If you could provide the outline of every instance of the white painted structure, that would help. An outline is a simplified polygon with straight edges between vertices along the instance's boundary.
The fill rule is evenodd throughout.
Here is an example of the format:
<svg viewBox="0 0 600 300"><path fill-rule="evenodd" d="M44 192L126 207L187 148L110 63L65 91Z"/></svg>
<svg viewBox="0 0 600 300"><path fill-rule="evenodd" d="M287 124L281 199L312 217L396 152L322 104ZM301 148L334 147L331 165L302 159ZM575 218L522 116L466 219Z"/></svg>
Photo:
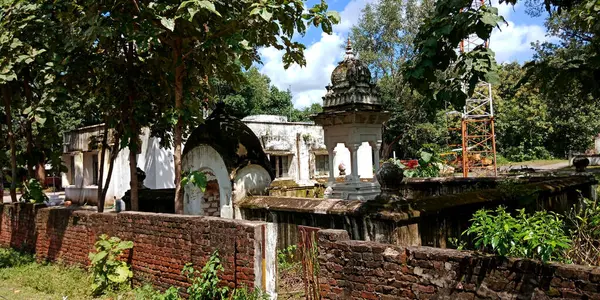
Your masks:
<svg viewBox="0 0 600 300"><path fill-rule="evenodd" d="M242 120L254 133L258 137L265 152L269 157L273 168L277 169L279 163L286 163L280 168L282 172L276 170L276 180L292 180L299 184L314 184L316 179L323 178L329 178L331 170L328 150L324 143L324 134L323 127L312 122L288 122L287 117L270 115L255 115L246 117ZM362 143L358 150L358 173L361 178L373 178L373 170L372 147L367 143ZM350 151L342 144L332 144L333 172L334 177L340 176L339 165L343 164L349 171L350 161Z"/></svg>
<svg viewBox="0 0 600 300"><path fill-rule="evenodd" d="M101 159L101 150L96 147L100 141L104 127L102 123L98 125L85 127L66 133L63 139L64 148L61 162L67 167L68 171L62 174L62 184L65 191L65 199L78 203L97 204L98 181ZM174 188L173 155L171 149L164 149L159 146L160 139L150 137L150 129L144 128L140 137L141 145L137 160L137 166L147 174L143 184L150 189ZM120 199L130 187L129 148L125 148L120 151L115 159L110 183L105 200L109 203L115 199ZM105 155L103 182L105 182L108 175L110 151L106 148ZM109 132L109 146L111 146L112 132Z"/></svg>
<svg viewBox="0 0 600 300"><path fill-rule="evenodd" d="M335 178L340 176L339 166L343 164L346 168L346 175L350 174L351 158L350 151L342 144L334 144L331 152L325 146L323 127L312 122L288 122L286 117L269 115L256 115L244 118L242 122L247 125L258 138L273 167L278 167L282 172L276 174L276 180L291 180L302 185L312 185L319 179L329 179L331 169ZM101 151L89 147L90 141L101 137L103 130L103 124L94 126L84 127L65 134L62 160L68 171L62 174L62 181L66 199L79 203L97 203L97 177L101 155ZM147 174L143 184L150 189L161 189L174 188L173 150L161 148L159 139L150 137L150 130L146 127L140 136L141 149L137 157L137 166ZM240 199L247 194L259 195L262 191L256 187L267 188L271 181L265 169L259 170L251 165L237 172L233 182L223 185L219 180L220 196ZM111 181L107 194L106 200L109 204L113 199L120 199L130 187L129 148L121 149L115 160ZM357 166L360 179L373 178L373 161L372 148L368 142L360 143L357 153ZM207 162L182 161L191 168L194 164L205 165L210 162L212 171L223 169L211 164L219 162L217 150L205 150L193 156L203 157ZM190 214L201 214L201 203L189 203ZM110 151L106 150L104 173L104 182L108 172ZM221 199L226 211L231 209L231 200ZM333 158L332 163L329 158L330 152ZM220 180L225 182L223 175ZM193 193L202 193L198 190Z"/></svg>
<svg viewBox="0 0 600 300"><path fill-rule="evenodd" d="M379 99L379 93L375 84L371 82L372 78L368 67L354 56L349 39L345 57L332 72L331 79L331 85L327 87L327 92L323 99L323 112L313 117L316 123L324 127L324 140L329 153L330 166L329 186L326 192L326 197L340 199L357 200L372 200L380 193L379 185L374 175L379 166L379 151L382 141L382 124L389 118L389 114L381 110L381 103ZM351 154L349 173L343 182L338 182L333 174L335 162L334 147L338 150L341 145L347 147ZM368 182L360 180L365 171L365 165L370 169L367 173L371 175L372 180ZM371 145L367 156L361 148L368 149L365 144Z"/></svg>

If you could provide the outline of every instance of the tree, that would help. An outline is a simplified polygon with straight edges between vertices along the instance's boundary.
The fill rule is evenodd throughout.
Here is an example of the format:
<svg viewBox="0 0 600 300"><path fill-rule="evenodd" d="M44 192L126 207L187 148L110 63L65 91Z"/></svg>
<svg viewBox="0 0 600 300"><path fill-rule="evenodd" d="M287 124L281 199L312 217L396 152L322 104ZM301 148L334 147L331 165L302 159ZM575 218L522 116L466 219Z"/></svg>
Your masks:
<svg viewBox="0 0 600 300"><path fill-rule="evenodd" d="M411 86L427 97L435 100L432 104L442 107L445 102L449 102L458 107L462 105L467 97L472 94L478 82L484 81L494 84L498 84L497 66L494 57L493 51L482 46L478 47L467 53L457 54L459 43L468 37L474 35L483 40L488 40L493 29L505 21L498 13L497 9L491 6L491 1L486 1L484 5L477 9L471 7L472 0L458 0L454 1L437 1L433 13L419 29L419 33L415 40L417 55L411 62L411 66L404 71ZM598 14L600 7L596 0L520 0L528 4L530 8L538 8L543 7L551 13L561 13L565 11L578 11L581 18L586 26L597 32L600 28ZM584 63L575 59L553 71L558 71L555 76L559 78L571 76L576 69L582 69L596 75L599 66L595 58ZM499 0L500 3L516 4L518 0ZM467 89L463 89L463 84L467 84ZM593 57L597 57L597 50Z"/></svg>
<svg viewBox="0 0 600 300"><path fill-rule="evenodd" d="M175 209L177 213L183 213L183 191L180 183L182 178L181 161L182 136L185 129L184 115L187 107L186 100L190 101L193 91L199 91L200 98L211 93L209 78L216 77L230 82L239 83L241 78L239 71L240 67L250 68L253 62L261 62L256 48L271 46L285 51L283 58L286 67L294 63L304 64L303 45L291 40L295 32L303 35L306 30L306 23L321 27L326 32L331 32L332 25L340 20L336 13L327 12L327 4L323 1L306 12L303 0L271 0L259 2L249 0L231 1L192 0L172 3L156 2L144 3L134 0L139 15L142 19L151 21L158 42L170 51L158 53L166 64L171 84L170 94L173 98L176 117L173 133L176 194Z"/></svg>
<svg viewBox="0 0 600 300"><path fill-rule="evenodd" d="M422 144L440 142L443 134L437 121L436 113L426 111L426 99L419 94L409 90L404 74L402 72L408 61L414 57L415 53L414 40L418 32L419 27L432 9L433 1L404 1L382 0L375 4L367 4L363 10L358 24L352 28L352 34L353 46L359 54L361 61L367 64L382 93L383 108L391 112L392 117L384 126L384 141L382 157L388 158L393 148L400 157L408 157L416 155Z"/></svg>
<svg viewBox="0 0 600 300"><path fill-rule="evenodd" d="M0 82L6 118L7 135L11 153L11 200L16 203L17 163L17 147L14 129L19 125L19 119L15 119L17 104L21 105L22 109L19 115L24 116L25 121L24 130L27 141L27 164L30 177L34 177L33 168L33 154L34 150L33 131L33 123L44 124L46 120L44 107L40 105L43 93L43 86L53 81L50 69L52 65L51 57L45 53L52 45L51 37L44 29L52 26L52 17L43 3L15 0L7 0L0 3L2 10L0 14ZM44 159L38 159L38 172L44 172ZM34 100L34 87L42 91L37 93L38 98ZM23 97L25 101L19 101Z"/></svg>

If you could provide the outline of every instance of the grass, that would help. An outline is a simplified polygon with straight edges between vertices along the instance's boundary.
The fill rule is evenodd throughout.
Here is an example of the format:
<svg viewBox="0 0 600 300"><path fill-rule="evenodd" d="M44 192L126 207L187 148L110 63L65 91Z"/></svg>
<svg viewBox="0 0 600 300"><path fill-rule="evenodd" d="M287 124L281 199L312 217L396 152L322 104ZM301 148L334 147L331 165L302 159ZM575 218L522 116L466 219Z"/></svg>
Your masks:
<svg viewBox="0 0 600 300"><path fill-rule="evenodd" d="M517 162L512 162L505 159L501 160L498 160L498 166L527 166L531 167L547 165L563 162L567 161L568 160L562 159L544 159L527 161Z"/></svg>
<svg viewBox="0 0 600 300"><path fill-rule="evenodd" d="M35 262L34 256L30 254L24 254L11 249L0 248L0 300L8 299L13 300L25 300L66 299L70 300L105 299L119 299L126 300L151 299L154 294L154 290L147 286L121 292L117 294L107 295L97 298L91 297L91 286L90 275L86 270L75 267L69 267L58 264L42 264Z"/></svg>

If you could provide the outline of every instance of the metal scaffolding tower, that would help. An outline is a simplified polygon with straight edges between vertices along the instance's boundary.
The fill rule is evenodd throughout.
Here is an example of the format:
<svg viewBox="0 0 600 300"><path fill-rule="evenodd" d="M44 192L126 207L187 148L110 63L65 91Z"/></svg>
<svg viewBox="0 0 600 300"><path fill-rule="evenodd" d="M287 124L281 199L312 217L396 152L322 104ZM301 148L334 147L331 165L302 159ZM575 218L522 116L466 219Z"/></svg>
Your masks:
<svg viewBox="0 0 600 300"><path fill-rule="evenodd" d="M496 153L496 148L494 126L494 115L492 89L491 84L486 82L479 82L473 94L468 97L463 109L461 125L462 141L462 169L464 177L468 177L469 174L477 176L497 176ZM478 46L489 47L489 41L480 39L475 34L460 43L460 49L461 54L471 51ZM484 5L484 0L474 0L471 5L471 9L478 9Z"/></svg>

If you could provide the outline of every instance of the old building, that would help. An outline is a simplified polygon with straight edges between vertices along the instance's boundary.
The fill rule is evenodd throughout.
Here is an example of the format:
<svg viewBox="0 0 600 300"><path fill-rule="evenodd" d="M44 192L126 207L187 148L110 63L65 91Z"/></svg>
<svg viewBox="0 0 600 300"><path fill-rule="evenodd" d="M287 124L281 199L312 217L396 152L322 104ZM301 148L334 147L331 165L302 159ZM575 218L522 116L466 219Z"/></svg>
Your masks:
<svg viewBox="0 0 600 300"><path fill-rule="evenodd" d="M104 128L103 124L80 128L65 134L63 138L63 148L62 163L67 167L68 171L62 174L62 185L65 190L65 198L76 203L82 203L96 204L102 152L99 147ZM160 148L159 139L150 137L150 130L145 128L140 136L141 147L137 157L137 166L147 174L143 183L147 188L155 189L170 188L174 187L173 156L171 150ZM122 197L129 188L130 184L129 149L125 148L118 153L114 162L112 175L106 198L107 202ZM108 174L110 150L105 149L105 157L103 182L105 182ZM113 145L114 139L111 131L109 131L108 140L109 146Z"/></svg>

